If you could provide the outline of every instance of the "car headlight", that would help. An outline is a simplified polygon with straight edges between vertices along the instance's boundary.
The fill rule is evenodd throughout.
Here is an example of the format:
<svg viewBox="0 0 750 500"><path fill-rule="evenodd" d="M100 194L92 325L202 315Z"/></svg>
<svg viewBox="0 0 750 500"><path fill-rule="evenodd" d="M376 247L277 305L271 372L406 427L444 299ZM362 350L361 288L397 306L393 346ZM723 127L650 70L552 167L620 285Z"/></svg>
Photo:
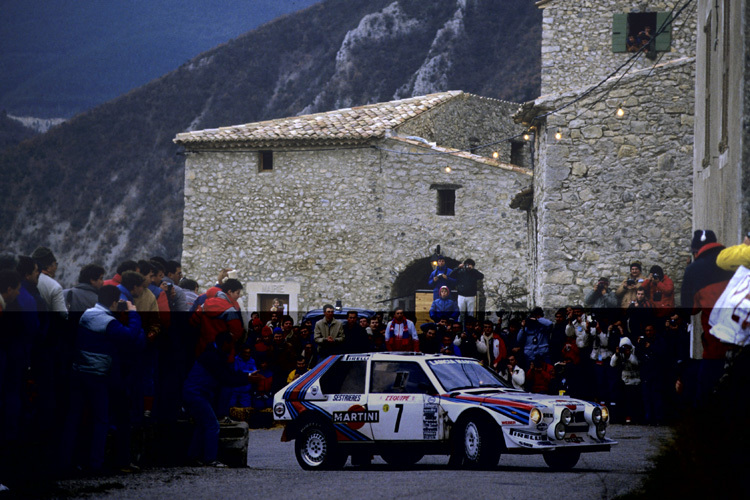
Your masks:
<svg viewBox="0 0 750 500"><path fill-rule="evenodd" d="M599 424L602 420L602 411L600 407L597 407L592 410L592 419L595 424Z"/></svg>
<svg viewBox="0 0 750 500"><path fill-rule="evenodd" d="M601 423L596 426L596 434L599 439L604 439L604 438L606 434L606 424L602 423Z"/></svg>
<svg viewBox="0 0 750 500"><path fill-rule="evenodd" d="M601 407L601 418L604 423L608 422L609 418L609 411L607 407L606 406L602 406L604 407Z"/></svg>
<svg viewBox="0 0 750 500"><path fill-rule="evenodd" d="M530 420L533 424L537 424L542 421L543 416L541 411L537 408L533 408L530 412L529 416Z"/></svg>
<svg viewBox="0 0 750 500"><path fill-rule="evenodd" d="M557 440L562 440L565 436L565 427L563 423L559 422L555 427L554 429L555 437Z"/></svg>
<svg viewBox="0 0 750 500"><path fill-rule="evenodd" d="M571 411L567 408L564 408L561 412L560 416L560 420L565 426L569 425L572 421L572 415Z"/></svg>

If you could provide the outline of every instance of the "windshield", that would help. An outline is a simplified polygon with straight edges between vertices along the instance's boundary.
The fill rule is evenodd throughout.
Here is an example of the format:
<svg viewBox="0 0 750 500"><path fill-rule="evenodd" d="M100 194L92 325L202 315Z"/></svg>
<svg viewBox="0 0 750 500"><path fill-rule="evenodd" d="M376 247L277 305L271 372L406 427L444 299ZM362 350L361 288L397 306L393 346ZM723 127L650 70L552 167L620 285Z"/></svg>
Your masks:
<svg viewBox="0 0 750 500"><path fill-rule="evenodd" d="M474 360L457 358L447 358L443 359L427 360L428 365L446 391L451 391L460 389L479 388L509 388L511 387L495 373L487 369Z"/></svg>

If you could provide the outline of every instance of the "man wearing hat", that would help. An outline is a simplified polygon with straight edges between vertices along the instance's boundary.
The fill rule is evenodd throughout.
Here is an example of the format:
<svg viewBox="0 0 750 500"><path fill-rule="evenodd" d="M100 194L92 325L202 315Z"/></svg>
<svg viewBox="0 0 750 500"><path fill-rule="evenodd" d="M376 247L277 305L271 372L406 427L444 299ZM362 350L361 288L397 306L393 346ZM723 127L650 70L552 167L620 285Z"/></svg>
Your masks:
<svg viewBox="0 0 750 500"><path fill-rule="evenodd" d="M718 254L725 248L717 240L715 233L710 230L695 230L691 244L691 251L695 259L685 270L681 291L681 307L693 314L700 314L700 319L702 330L703 357L699 368L698 395L699 400L709 395L723 373L724 361L729 345L723 344L715 337L710 334L709 317L714 305L723 292L734 272L720 269L716 263Z"/></svg>
<svg viewBox="0 0 750 500"><path fill-rule="evenodd" d="M58 266L57 260L50 249L45 247L40 246L35 249L31 256L36 262L39 268L40 274L37 286L42 297L48 305L49 310L59 313L66 318L67 316L67 310L64 299L62 286L54 279Z"/></svg>

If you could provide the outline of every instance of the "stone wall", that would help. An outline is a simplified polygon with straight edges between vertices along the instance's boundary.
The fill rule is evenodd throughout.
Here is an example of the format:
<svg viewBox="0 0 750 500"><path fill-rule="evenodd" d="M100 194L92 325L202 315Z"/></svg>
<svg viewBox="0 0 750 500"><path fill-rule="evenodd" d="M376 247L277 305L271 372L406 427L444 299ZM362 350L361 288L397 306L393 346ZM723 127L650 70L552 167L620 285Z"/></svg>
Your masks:
<svg viewBox="0 0 750 500"><path fill-rule="evenodd" d="M496 143L491 146L476 150L475 154L493 158L493 152L497 152L499 161L509 163L511 159L511 141L504 140L523 133L524 127L513 122L510 117L518 110L520 104L467 94L461 95L408 121L397 128L397 134L418 136L440 145L465 150L477 144L482 145ZM530 167L530 146L524 143L519 166ZM516 138L516 142L523 143L522 138Z"/></svg>
<svg viewBox="0 0 750 500"><path fill-rule="evenodd" d="M259 291L258 283L273 282L275 289L283 289L283 283L299 284L298 303L290 305L291 313L304 312L340 298L345 306L388 308L376 302L390 297L395 279L412 262L429 256L439 243L447 256L458 259L473 257L486 276L484 287L490 308L508 285L526 284L528 263L526 214L507 207L514 194L531 185L530 173L491 160L441 155L425 156L404 155L366 147L362 148L274 150L274 170L259 173L257 152L237 150L189 153L186 164L183 268L204 287L212 285L220 267L237 268L240 281ZM457 185L456 216L436 216L436 185ZM424 153L433 149L389 138L374 145L394 151ZM243 304L254 311L258 304Z"/></svg>
<svg viewBox="0 0 750 500"><path fill-rule="evenodd" d="M627 61L632 54L612 52L612 22L614 13L647 12L670 12L677 2L671 1L583 0L553 0L540 5L543 9L542 74L541 95L567 91L598 82ZM695 55L695 41L696 27L694 9L691 5L673 22L671 51L663 53L661 62L683 57ZM646 68L653 65L653 61L641 56L632 69Z"/></svg>
<svg viewBox="0 0 750 500"><path fill-rule="evenodd" d="M547 309L581 301L601 275L616 281L624 279L630 262L637 259L643 263L645 273L651 265L660 265L675 282L678 290L686 263L691 235L694 59L689 58L662 65L652 72L644 70L628 75L618 82L611 80L601 89L607 97L594 104L601 94L591 95L568 109L548 117L537 136L537 172L534 179L534 217L536 228L536 256L533 263L534 303ZM535 102L537 109L553 109L571 100L574 95L547 99L541 98ZM621 104L626 112L620 119L616 115L616 110ZM559 131L563 138L558 141L554 136Z"/></svg>
<svg viewBox="0 0 750 500"><path fill-rule="evenodd" d="M721 242L727 245L737 244L750 227L750 103L750 43L748 35L750 16L750 8L740 0L730 0L729 30L716 30L716 25L725 26L724 12L727 2L714 3L704 0L699 2L698 17L701 26L697 49L697 67L695 125L696 144L694 158L694 229L713 229ZM728 57L724 56L724 42L729 41ZM703 30L709 18L713 29ZM725 69L729 83L724 89ZM710 55L705 51L708 43Z"/></svg>

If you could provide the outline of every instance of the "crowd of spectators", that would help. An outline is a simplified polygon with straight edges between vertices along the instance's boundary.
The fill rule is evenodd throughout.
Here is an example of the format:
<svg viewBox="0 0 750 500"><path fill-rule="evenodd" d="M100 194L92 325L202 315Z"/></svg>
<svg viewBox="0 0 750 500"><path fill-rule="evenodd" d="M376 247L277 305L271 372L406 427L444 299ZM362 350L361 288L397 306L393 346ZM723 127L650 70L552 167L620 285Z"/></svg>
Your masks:
<svg viewBox="0 0 750 500"><path fill-rule="evenodd" d="M600 277L581 303L557 309L551 321L542 310L497 312L495 320L475 318L477 281L483 278L470 259L454 270L447 268L443 257L427 282L435 289L429 322L415 326L413 314L397 307L389 317L348 312L345 322L334 318L335 307L326 303L321 320L296 322L281 306L244 316L240 304L243 285L222 269L215 285L202 293L195 281L183 278L181 263L157 258L121 262L114 277L105 281L105 270L94 263L81 268L77 285L65 290L55 279L58 264L51 250L40 246L29 256L0 256L0 471L13 471L25 449L36 449L33 461L38 470L104 472L107 466L123 472L137 471L149 445L157 458L174 463L178 457L168 456L178 419L190 416L196 425L187 457L195 463L223 467L216 459L220 421L229 421L230 407L270 409L274 393L332 354L390 351L411 351L472 357L504 378L510 386L532 392L568 395L609 405L614 421L660 425L677 416L721 376L723 359L728 347L710 337L707 315L738 264L750 265L750 237L741 245L724 250L710 230L693 235L694 261L685 272L681 308L676 307L674 283L659 265L653 265L644 277L642 263L633 261L621 283L611 288L609 278ZM689 315L702 311L704 359L698 362L690 357ZM458 285L462 306L451 298L451 287ZM104 461L108 433L111 437L110 464ZM150 429L152 443L137 438Z"/></svg>

